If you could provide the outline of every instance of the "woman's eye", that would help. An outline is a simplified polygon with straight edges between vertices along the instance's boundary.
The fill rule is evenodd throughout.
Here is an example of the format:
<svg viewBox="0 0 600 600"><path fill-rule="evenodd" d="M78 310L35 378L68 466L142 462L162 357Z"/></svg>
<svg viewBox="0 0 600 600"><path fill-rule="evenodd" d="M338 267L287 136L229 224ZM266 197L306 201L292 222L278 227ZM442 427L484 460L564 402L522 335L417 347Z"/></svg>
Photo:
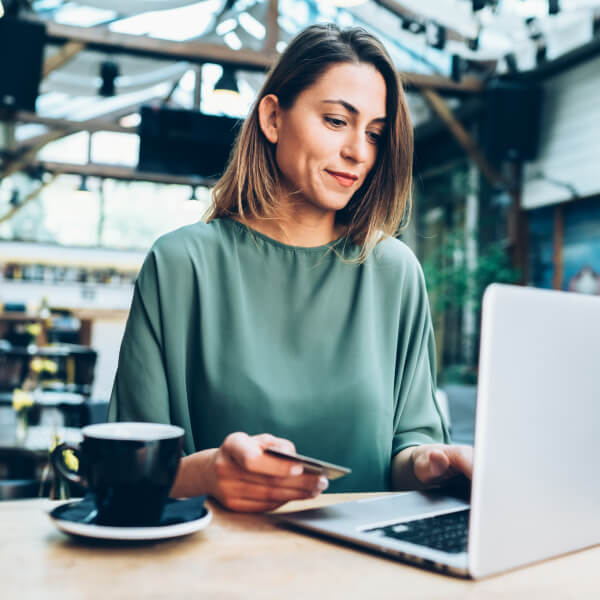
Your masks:
<svg viewBox="0 0 600 600"><path fill-rule="evenodd" d="M368 136L370 141L375 144L379 144L382 138L381 134L377 132L367 132L367 136Z"/></svg>
<svg viewBox="0 0 600 600"><path fill-rule="evenodd" d="M346 124L344 120L333 117L326 116L325 119L326 122L334 127L341 127L345 125Z"/></svg>

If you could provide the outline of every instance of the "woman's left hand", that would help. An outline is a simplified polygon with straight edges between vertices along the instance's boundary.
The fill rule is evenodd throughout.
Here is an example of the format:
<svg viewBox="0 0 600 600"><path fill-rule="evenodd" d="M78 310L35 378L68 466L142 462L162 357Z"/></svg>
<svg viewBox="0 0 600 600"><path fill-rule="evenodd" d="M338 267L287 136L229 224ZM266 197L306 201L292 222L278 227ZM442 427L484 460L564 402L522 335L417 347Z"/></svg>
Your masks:
<svg viewBox="0 0 600 600"><path fill-rule="evenodd" d="M461 473L471 480L473 467L473 450L472 446L458 445L431 444L412 447L411 460L415 477L422 484L428 486L443 482Z"/></svg>

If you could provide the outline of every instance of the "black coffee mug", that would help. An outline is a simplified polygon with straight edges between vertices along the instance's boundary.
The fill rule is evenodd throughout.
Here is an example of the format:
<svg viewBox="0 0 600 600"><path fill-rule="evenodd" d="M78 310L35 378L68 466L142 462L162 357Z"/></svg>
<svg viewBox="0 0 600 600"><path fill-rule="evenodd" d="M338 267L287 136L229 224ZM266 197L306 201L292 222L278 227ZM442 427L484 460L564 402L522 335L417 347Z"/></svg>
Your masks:
<svg viewBox="0 0 600 600"><path fill-rule="evenodd" d="M182 452L184 430L177 426L163 424L136 422L121 422L90 425L82 428L83 440L79 445L59 444L51 454L52 464L58 472L68 480L86 487L93 496L98 513L95 522L102 525L123 526L154 526L159 522L177 471ZM78 472L71 471L65 464L63 454L64 450L72 450L79 460Z"/></svg>

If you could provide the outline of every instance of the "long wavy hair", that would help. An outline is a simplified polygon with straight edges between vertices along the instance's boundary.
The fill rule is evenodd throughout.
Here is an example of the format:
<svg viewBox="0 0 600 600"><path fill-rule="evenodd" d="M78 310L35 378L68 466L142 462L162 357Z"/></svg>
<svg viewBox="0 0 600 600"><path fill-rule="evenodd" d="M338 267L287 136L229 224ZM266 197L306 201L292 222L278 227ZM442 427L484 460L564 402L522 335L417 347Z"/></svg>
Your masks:
<svg viewBox="0 0 600 600"><path fill-rule="evenodd" d="M277 218L280 174L275 158L275 145L267 140L259 125L258 106L263 97L274 93L283 109L290 109L300 93L312 85L332 66L342 63L365 63L374 66L382 76L386 85L386 125L378 148L376 162L360 189L355 192L346 206L336 213L336 224L344 225L346 238L362 247L357 262L363 262L377 243L386 237L397 235L410 210L411 198L413 142L413 131L405 96L392 60L379 40L362 28L351 28L343 30L332 24L320 24L307 27L294 38L268 74L265 82L239 132L225 171L213 189L211 205L205 216L207 221L222 217Z"/></svg>

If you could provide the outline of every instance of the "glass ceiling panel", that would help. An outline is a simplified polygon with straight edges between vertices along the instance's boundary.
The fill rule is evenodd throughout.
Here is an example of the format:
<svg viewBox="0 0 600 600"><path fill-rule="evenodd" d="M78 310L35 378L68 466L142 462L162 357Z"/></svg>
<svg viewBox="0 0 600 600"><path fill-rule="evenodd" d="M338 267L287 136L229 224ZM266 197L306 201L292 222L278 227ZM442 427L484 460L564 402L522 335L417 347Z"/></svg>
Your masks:
<svg viewBox="0 0 600 600"><path fill-rule="evenodd" d="M60 6L53 15L53 20L61 24L85 27L92 27L114 20L119 15L114 11L84 6L73 2L69 2Z"/></svg>
<svg viewBox="0 0 600 600"><path fill-rule="evenodd" d="M90 161L93 163L108 164L131 167L136 167L138 163L139 151L139 136L135 134L129 134L114 132L97 132L92 135Z"/></svg>
<svg viewBox="0 0 600 600"><path fill-rule="evenodd" d="M168 10L152 11L117 21L109 25L110 31L135 35L145 35L173 41L182 41L197 38L207 31L214 21L213 16L222 6L222 0L207 0L203 2L195 3L188 6Z"/></svg>
<svg viewBox="0 0 600 600"><path fill-rule="evenodd" d="M296 33L311 23L334 22L343 27L362 26L381 38L399 71L427 74L450 75L452 54L475 60L499 60L497 70L506 70L505 56L514 51L518 69L530 69L536 66L536 43L532 40L527 18L536 17L538 28L547 39L550 59L588 41L593 34L593 15L600 15L600 0L560 0L560 14L548 16L548 0L498 0L494 9L487 7L473 14L471 0L398 0L399 11L407 10L450 28L452 32L470 37L481 27L477 50L468 47L467 40L447 39L443 49L433 48L424 33L415 34L403 27L403 19L372 0L353 6L336 6L335 0L279 0L279 39L276 47L281 52ZM261 50L266 36L268 0L205 0L200 2L191 0L84 0L78 3L61 0L34 0L33 7L40 16L60 23L83 27L102 26L113 32L149 36L169 40L195 40L228 46L234 49ZM80 120L109 116L115 122L119 117L114 114L136 112L141 104L164 100L179 80L178 85L171 95L172 105L189 109L194 108L194 90L197 66L186 63L85 50L43 80L36 110L42 116ZM220 65L202 65L201 110L207 113L242 117L246 115L265 77L261 72L236 72L240 94L239 98L226 100L213 94L214 85L222 73ZM99 66L106 59L118 62L120 72L115 81L118 94L110 99L97 96L100 85ZM45 129L32 125L22 125L17 128L17 140L37 135ZM48 45L46 57L57 51L57 47Z"/></svg>
<svg viewBox="0 0 600 600"><path fill-rule="evenodd" d="M89 133L82 131L55 141L47 145L38 153L37 158L42 161L59 162L82 165L87 163Z"/></svg>

